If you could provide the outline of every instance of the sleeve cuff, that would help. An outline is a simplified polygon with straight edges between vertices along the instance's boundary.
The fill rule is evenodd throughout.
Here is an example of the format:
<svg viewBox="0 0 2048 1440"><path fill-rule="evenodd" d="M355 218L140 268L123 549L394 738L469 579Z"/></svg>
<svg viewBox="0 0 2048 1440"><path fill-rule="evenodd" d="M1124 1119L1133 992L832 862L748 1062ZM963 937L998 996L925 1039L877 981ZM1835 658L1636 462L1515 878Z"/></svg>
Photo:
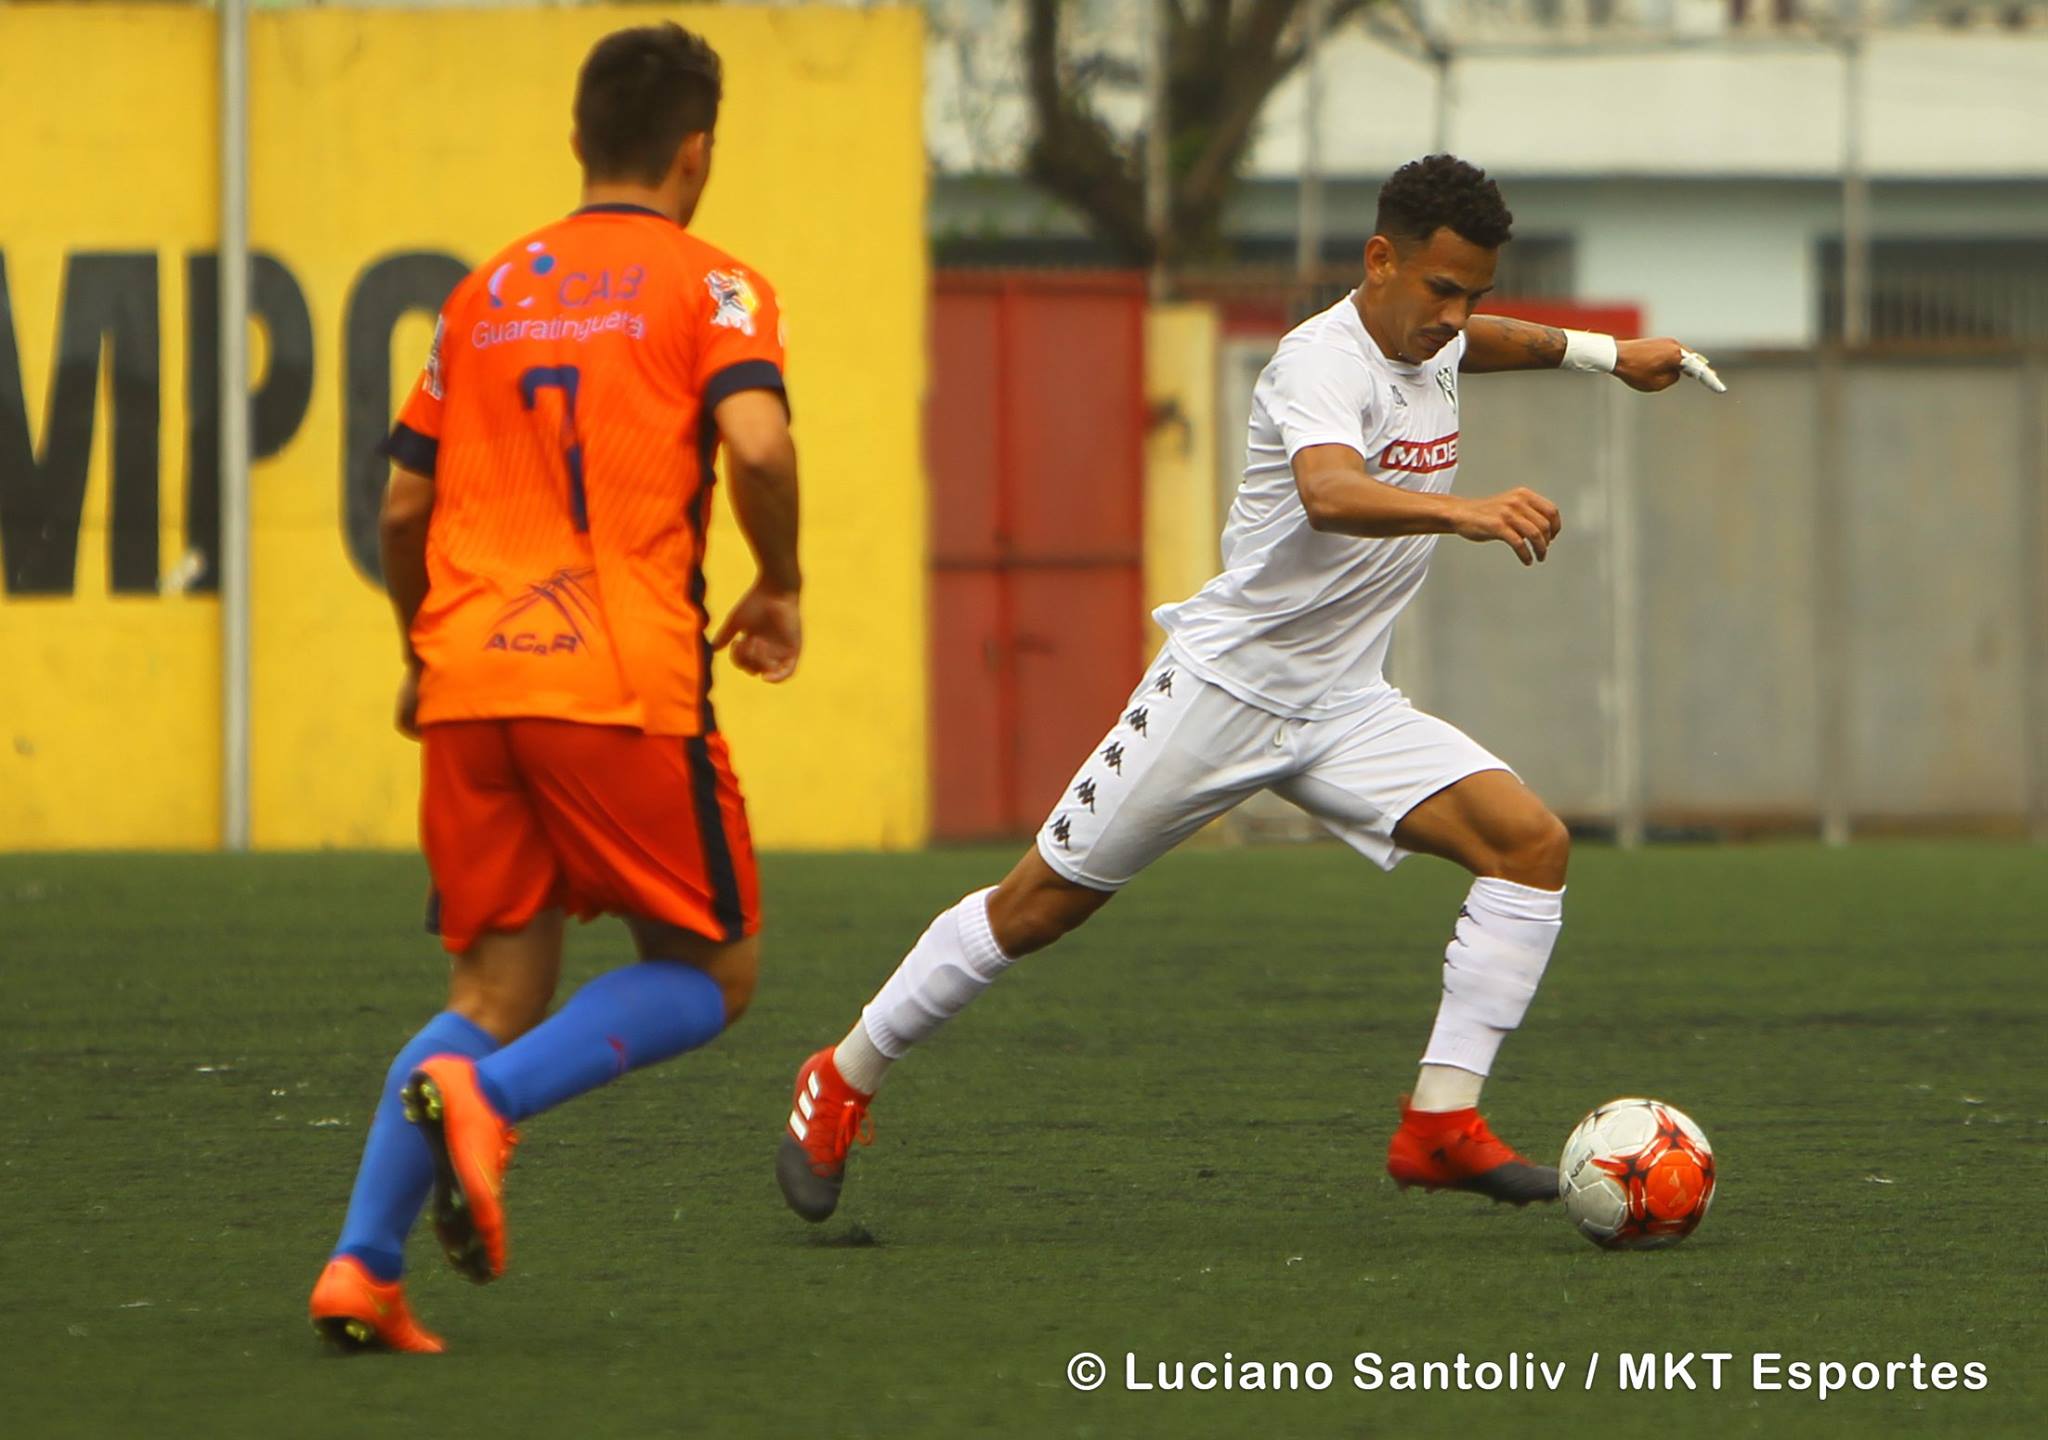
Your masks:
<svg viewBox="0 0 2048 1440"><path fill-rule="evenodd" d="M1307 448L1325 445L1341 445L1352 449L1362 456L1368 456L1365 438L1355 431L1348 433L1303 433L1287 437L1283 443L1289 462L1301 451Z"/></svg>
<svg viewBox="0 0 2048 1440"><path fill-rule="evenodd" d="M399 422L379 448L380 453L407 470L431 478L435 475L439 441Z"/></svg>
<svg viewBox="0 0 2048 1440"><path fill-rule="evenodd" d="M785 411L789 411L789 401L782 373L776 363L761 359L750 359L731 364L714 373L703 387L701 410L707 416L726 398L745 390L764 389L776 391L783 400Z"/></svg>

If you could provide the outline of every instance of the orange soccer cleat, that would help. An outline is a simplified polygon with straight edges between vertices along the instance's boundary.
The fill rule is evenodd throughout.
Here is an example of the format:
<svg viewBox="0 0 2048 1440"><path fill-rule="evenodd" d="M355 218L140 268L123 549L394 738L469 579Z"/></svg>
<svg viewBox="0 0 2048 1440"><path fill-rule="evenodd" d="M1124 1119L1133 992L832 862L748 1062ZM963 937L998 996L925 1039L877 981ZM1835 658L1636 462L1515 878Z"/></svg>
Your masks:
<svg viewBox="0 0 2048 1440"><path fill-rule="evenodd" d="M349 1353L378 1349L410 1353L441 1353L446 1349L441 1339L420 1326L411 1314L405 1298L402 1281L378 1282L354 1256L338 1256L327 1263L314 1287L309 1304L309 1316L315 1332L334 1349Z"/></svg>
<svg viewBox="0 0 2048 1440"><path fill-rule="evenodd" d="M1518 1205L1559 1198L1557 1169L1532 1164L1495 1136L1475 1107L1443 1112L1415 1112L1403 1096L1401 1124L1391 1140L1386 1161L1388 1174L1404 1189L1417 1184L1429 1190L1462 1190Z"/></svg>
<svg viewBox="0 0 2048 1440"><path fill-rule="evenodd" d="M839 1074L830 1047L809 1057L797 1074L792 1108L777 1152L776 1175L787 1203L800 1217L815 1223L826 1219L835 1211L844 1178L846 1160L853 1143L870 1144L873 1130L866 1113L872 1096L853 1089Z"/></svg>
<svg viewBox="0 0 2048 1440"><path fill-rule="evenodd" d="M432 1056L414 1071L402 1094L406 1117L419 1126L431 1146L436 1172L431 1208L434 1228L451 1266L480 1285L504 1274L507 1240L500 1188L519 1136L496 1112L478 1085L473 1060L453 1055Z"/></svg>

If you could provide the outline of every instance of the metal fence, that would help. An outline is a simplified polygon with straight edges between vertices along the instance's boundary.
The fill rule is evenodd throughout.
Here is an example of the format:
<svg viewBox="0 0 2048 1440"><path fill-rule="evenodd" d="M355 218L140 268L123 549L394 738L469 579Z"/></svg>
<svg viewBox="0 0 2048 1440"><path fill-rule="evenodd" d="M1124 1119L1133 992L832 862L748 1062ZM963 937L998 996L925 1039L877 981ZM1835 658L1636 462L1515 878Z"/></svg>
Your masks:
<svg viewBox="0 0 2048 1440"><path fill-rule="evenodd" d="M1949 829L2048 835L2048 355L2009 352L1971 356L1717 355L1731 393L1717 399L1691 387L1647 397L1613 383L1552 374L1470 377L1464 388L1462 494L1528 484L1556 500L1566 515L1562 541L1547 564L1526 571L1501 547L1443 543L1429 582L1397 630L1390 674L1423 707L1457 722L1515 766L1563 816L1634 840L1655 833L1797 831L1843 840L1857 833ZM1236 343L1223 364L1222 433L1238 435L1267 346ZM1253 833L1299 828L1264 806L1243 822ZM1236 453L1221 463L1226 494L1238 484Z"/></svg>
<svg viewBox="0 0 2048 1440"><path fill-rule="evenodd" d="M1507 42L1526 45L1787 36L1837 33L1849 28L2029 29L2048 24L2048 5L2041 0L1405 0L1402 8L1433 33L1470 43Z"/></svg>
<svg viewBox="0 0 2048 1440"><path fill-rule="evenodd" d="M1878 239L1869 252L1867 330L1871 341L1998 341L2033 344L2048 343L2048 246L2036 240L1970 236ZM1845 272L1840 241L1823 241L1818 258L1821 287L1820 334L1833 340L1843 336L1845 312Z"/></svg>

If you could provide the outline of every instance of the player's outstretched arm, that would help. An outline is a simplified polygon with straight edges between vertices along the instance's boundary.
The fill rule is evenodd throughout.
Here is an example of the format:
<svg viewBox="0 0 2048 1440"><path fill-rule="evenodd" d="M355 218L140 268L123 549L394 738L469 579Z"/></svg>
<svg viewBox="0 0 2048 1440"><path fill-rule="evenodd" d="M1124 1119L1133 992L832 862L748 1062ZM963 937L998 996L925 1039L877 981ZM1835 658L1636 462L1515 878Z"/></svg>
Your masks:
<svg viewBox="0 0 2048 1440"><path fill-rule="evenodd" d="M1461 372L1476 373L1538 369L1558 369L1613 374L1636 391L1662 391L1689 374L1718 394L1727 390L1706 359L1670 338L1623 340L1594 332L1572 331L1499 316L1474 315L1466 326L1466 349L1460 364Z"/></svg>
<svg viewBox="0 0 2048 1440"><path fill-rule="evenodd" d="M1691 375L1716 393L1725 393L1726 387L1703 356L1687 349L1673 338L1616 341L1616 361L1612 371L1617 378L1637 391L1654 392L1669 388L1685 376Z"/></svg>
<svg viewBox="0 0 2048 1440"><path fill-rule="evenodd" d="M397 725L405 734L417 736L415 721L420 661L411 641L410 628L427 594L429 583L426 556L428 530L435 499L435 482L431 477L394 465L383 499L379 523L379 550L385 585L397 619L407 668L397 705Z"/></svg>
<svg viewBox="0 0 2048 1440"><path fill-rule="evenodd" d="M1560 368L1566 354L1567 334L1563 329L1492 315L1472 315L1465 328L1466 348L1458 368L1464 373L1489 373L1505 371Z"/></svg>
<svg viewBox="0 0 2048 1440"><path fill-rule="evenodd" d="M1472 541L1498 540L1510 546L1526 566L1541 561L1561 530L1561 514L1553 503L1525 486L1480 499L1406 490L1371 478L1361 453L1346 444L1311 445L1297 452L1292 463L1298 490L1312 529L1370 539L1430 534L1453 534Z"/></svg>
<svg viewBox="0 0 2048 1440"><path fill-rule="evenodd" d="M795 449L782 396L772 390L743 390L724 399L713 413L726 454L735 513L757 561L757 579L728 615L714 639L714 648L731 647L731 659L743 670L777 684L794 674L802 648L800 597L802 582L798 553L799 500Z"/></svg>

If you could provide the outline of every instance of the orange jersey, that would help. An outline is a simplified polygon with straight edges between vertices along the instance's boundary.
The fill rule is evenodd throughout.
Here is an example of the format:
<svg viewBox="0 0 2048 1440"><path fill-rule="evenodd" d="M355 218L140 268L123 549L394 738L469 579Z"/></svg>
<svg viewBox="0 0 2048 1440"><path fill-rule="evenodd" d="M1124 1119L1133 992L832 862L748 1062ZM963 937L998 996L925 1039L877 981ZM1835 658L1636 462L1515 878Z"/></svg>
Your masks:
<svg viewBox="0 0 2048 1440"><path fill-rule="evenodd" d="M718 439L712 415L720 401L743 389L784 390L780 311L765 279L649 209L605 204L586 208L510 244L457 287L443 308L429 361L384 449L400 465L436 480L427 546L430 589L410 631L422 663L419 723L538 716L690 737L713 731L703 560Z"/></svg>

